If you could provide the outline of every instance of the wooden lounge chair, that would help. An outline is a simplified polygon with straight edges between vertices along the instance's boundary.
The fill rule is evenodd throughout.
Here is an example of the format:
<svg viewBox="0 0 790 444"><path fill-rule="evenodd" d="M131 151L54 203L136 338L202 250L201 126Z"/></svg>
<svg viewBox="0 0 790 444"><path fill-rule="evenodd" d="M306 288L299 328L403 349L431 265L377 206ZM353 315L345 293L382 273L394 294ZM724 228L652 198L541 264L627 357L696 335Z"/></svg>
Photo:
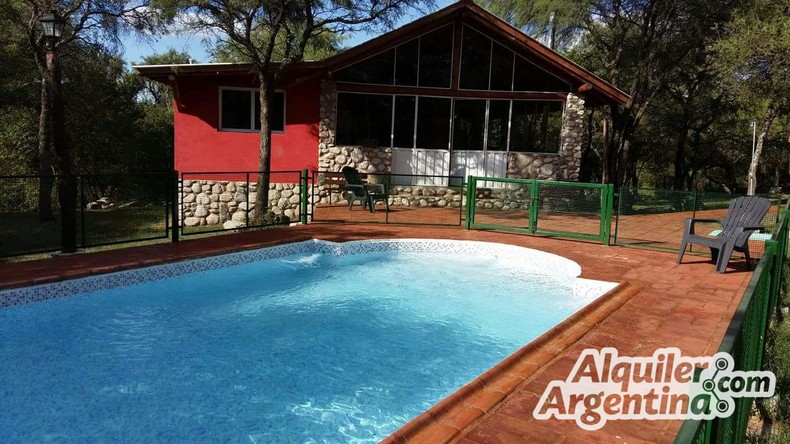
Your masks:
<svg viewBox="0 0 790 444"><path fill-rule="evenodd" d="M743 196L731 200L729 206L727 214L724 219L686 219L684 232L677 260L678 265L682 261L687 245L691 243L703 245L710 248L712 261L716 263L716 272L724 273L733 251L744 252L748 269L752 268L750 264L751 260L748 243L749 238L752 233L764 229L760 222L767 213L771 205L768 199L756 196ZM695 234L695 225L697 223L718 223L722 226L719 234L714 237L708 237Z"/></svg>
<svg viewBox="0 0 790 444"><path fill-rule="evenodd" d="M341 169L347 183L343 188L346 193L347 199L349 203L349 211L351 211L354 203L358 201L362 203L363 209L368 207L371 213L375 213L375 203L379 201L383 201L387 212L389 212L388 197L388 192L387 187L383 184L371 184L363 183L357 170L349 165Z"/></svg>

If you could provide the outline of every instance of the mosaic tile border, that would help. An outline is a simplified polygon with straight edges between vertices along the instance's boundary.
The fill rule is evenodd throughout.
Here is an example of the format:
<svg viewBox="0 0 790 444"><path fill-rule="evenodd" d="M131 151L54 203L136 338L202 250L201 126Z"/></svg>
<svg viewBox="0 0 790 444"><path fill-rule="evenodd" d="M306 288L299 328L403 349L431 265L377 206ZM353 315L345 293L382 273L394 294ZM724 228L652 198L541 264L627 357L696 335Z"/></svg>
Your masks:
<svg viewBox="0 0 790 444"><path fill-rule="evenodd" d="M528 272L545 274L548 269L553 276L565 276L576 279L573 288L575 296L590 298L600 296L618 284L577 278L581 273L581 267L570 259L538 250L506 244L474 241L419 239L369 240L338 243L314 239L235 253L182 261L91 276L32 286L0 291L0 308L20 305L83 293L165 279L185 274L225 268L237 265L302 253L322 253L336 256L387 251L445 253L480 256L488 256L495 260L503 260Z"/></svg>

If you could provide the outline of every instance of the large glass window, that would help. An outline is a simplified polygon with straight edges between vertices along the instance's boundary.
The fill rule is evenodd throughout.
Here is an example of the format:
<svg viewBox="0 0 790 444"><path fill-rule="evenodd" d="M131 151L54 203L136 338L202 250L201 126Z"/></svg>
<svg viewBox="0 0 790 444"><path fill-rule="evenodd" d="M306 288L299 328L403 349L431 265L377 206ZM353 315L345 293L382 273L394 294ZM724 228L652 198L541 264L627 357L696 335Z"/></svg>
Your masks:
<svg viewBox="0 0 790 444"><path fill-rule="evenodd" d="M416 147L430 149L449 149L449 139L452 99L444 98L418 97L418 110L416 136Z"/></svg>
<svg viewBox="0 0 790 444"><path fill-rule="evenodd" d="M449 25L420 37L419 68L419 86L428 87L437 87L450 88L451 67L453 38L453 27Z"/></svg>
<svg viewBox="0 0 790 444"><path fill-rule="evenodd" d="M486 100L477 100L455 99L453 131L453 150L484 150L484 143L486 115Z"/></svg>
<svg viewBox="0 0 790 444"><path fill-rule="evenodd" d="M559 151L563 108L563 102L557 101L546 102L532 101L513 101L512 108L512 114L510 144L510 151L523 152L534 152L555 153Z"/></svg>
<svg viewBox="0 0 790 444"><path fill-rule="evenodd" d="M491 50L492 40L469 27L464 27L463 34L462 50L460 74L460 85L461 89L483 90L489 89L489 80L491 56Z"/></svg>
<svg viewBox="0 0 790 444"><path fill-rule="evenodd" d="M415 114L415 107L416 97L412 96L395 96L395 104L393 134L393 146L401 148L413 148L415 143L414 136Z"/></svg>
<svg viewBox="0 0 790 444"><path fill-rule="evenodd" d="M449 88L450 84L453 38L453 25L448 25L411 40L389 50L356 63L335 72L334 77L337 81L343 82L388 85L415 86Z"/></svg>
<svg viewBox="0 0 790 444"><path fill-rule="evenodd" d="M338 93L337 108L337 120L336 141L338 145L360 145L375 144L380 147L391 147L390 137L392 120L392 96L385 95L344 93Z"/></svg>
<svg viewBox="0 0 790 444"><path fill-rule="evenodd" d="M260 131L260 110L259 91L255 89L228 89L222 88L220 92L220 129L230 131ZM275 91L274 101L270 104L271 128L272 132L283 132L285 128L285 93L281 91Z"/></svg>
<svg viewBox="0 0 790 444"><path fill-rule="evenodd" d="M395 50L394 48L361 61L357 63L340 70L335 74L335 78L340 81L356 83L383 84L389 85L393 84L394 62Z"/></svg>
<svg viewBox="0 0 790 444"><path fill-rule="evenodd" d="M487 132L487 149L490 151L506 151L507 147L509 124L510 101L506 100L491 100L489 106Z"/></svg>
<svg viewBox="0 0 790 444"><path fill-rule="evenodd" d="M379 147L412 148L447 150L450 146L450 135L452 122L452 149L457 151L524 152L555 153L559 152L564 101L491 100L477 99L379 95L373 94L338 93L338 114L336 137L338 145L363 145L374 144Z"/></svg>

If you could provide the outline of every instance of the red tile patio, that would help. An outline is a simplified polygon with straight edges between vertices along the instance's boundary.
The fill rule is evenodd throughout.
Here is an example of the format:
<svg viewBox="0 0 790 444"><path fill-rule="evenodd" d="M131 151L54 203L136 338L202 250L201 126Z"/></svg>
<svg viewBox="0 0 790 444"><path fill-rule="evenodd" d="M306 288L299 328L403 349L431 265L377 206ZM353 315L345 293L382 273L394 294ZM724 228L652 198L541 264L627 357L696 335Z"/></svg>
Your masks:
<svg viewBox="0 0 790 444"><path fill-rule="evenodd" d="M656 348L678 346L687 355L707 355L715 352L751 276L749 272L730 269L727 274L715 274L713 266L704 257L688 256L682 266L675 265L675 254L497 232L468 231L453 227L447 228L352 224L317 224L189 240L176 244L163 244L25 262L3 264L0 268L0 289L171 261L212 255L275 244L316 238L333 241L344 241L371 238L440 238L498 242L534 248L567 257L581 264L585 278L629 283L620 291L616 291L587 308L509 358L390 437L388 441L483 443L532 442L671 442L681 425L681 421L610 421L598 432L586 432L570 421L538 421L531 416L537 400L549 380L566 378L577 356L584 348L614 346L623 355L651 355Z"/></svg>

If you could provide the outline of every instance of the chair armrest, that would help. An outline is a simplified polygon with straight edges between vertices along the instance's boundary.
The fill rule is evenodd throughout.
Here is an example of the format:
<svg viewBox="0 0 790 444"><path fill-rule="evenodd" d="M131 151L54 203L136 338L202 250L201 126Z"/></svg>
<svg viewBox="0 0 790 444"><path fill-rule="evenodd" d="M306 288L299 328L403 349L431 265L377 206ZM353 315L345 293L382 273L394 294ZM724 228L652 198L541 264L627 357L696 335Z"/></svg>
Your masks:
<svg viewBox="0 0 790 444"><path fill-rule="evenodd" d="M765 227L761 225L761 226L740 227L739 228L742 232L751 231L761 231L765 230Z"/></svg>
<svg viewBox="0 0 790 444"><path fill-rule="evenodd" d="M695 218L691 219L686 219L692 222L690 223L698 223L696 222L705 223L721 223L721 219L712 219L698 218Z"/></svg>
<svg viewBox="0 0 790 444"><path fill-rule="evenodd" d="M364 186L366 191L370 194L384 195L388 194L387 190L384 184L365 184Z"/></svg>
<svg viewBox="0 0 790 444"><path fill-rule="evenodd" d="M702 223L716 223L721 224L721 219L715 219L693 218L688 218L684 220L685 228L686 232L690 234L695 234L695 223L699 222Z"/></svg>

